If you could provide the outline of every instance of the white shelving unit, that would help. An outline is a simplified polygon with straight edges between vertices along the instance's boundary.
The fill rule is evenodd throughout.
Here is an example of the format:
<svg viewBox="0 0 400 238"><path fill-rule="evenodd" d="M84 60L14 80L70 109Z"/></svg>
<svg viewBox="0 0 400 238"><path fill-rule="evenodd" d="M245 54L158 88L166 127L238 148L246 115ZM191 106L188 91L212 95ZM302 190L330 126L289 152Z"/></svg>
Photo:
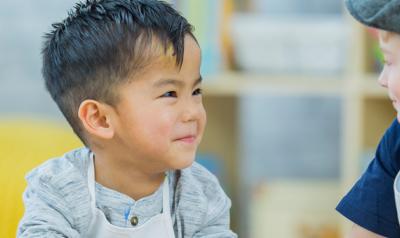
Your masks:
<svg viewBox="0 0 400 238"><path fill-rule="evenodd" d="M206 78L204 82L205 104L208 115L208 126L205 137L201 146L201 150L215 153L228 162L229 186L233 195L232 224L235 229L246 230L250 228L243 228L243 223L252 221L242 219L251 219L243 215L243 210L239 207L240 191L239 187L241 179L239 175L238 161L246 158L240 158L241 138L238 118L240 97L247 95L269 95L290 96L297 95L326 97L331 96L340 98L342 103L341 138L342 151L340 179L337 183L339 194L336 195L338 199L346 193L362 173L361 158L365 152L373 150L377 145L385 130L395 117L395 113L384 89L379 86L377 82L378 75L368 68L368 60L372 59L368 53L369 41L364 27L349 20L354 26L351 40L353 46L349 56L349 68L343 76L306 76L284 75L260 75L241 72L228 72ZM340 226L342 235L349 229L350 225L344 218L337 215L336 219ZM251 229L257 229L253 225Z"/></svg>

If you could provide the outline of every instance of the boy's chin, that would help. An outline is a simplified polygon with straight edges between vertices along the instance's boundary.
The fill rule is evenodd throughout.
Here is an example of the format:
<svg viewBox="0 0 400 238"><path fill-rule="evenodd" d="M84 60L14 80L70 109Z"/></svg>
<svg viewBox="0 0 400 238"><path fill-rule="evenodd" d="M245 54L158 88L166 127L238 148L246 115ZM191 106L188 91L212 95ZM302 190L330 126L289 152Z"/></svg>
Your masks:
<svg viewBox="0 0 400 238"><path fill-rule="evenodd" d="M193 163L195 159L194 155L189 157L186 157L178 158L172 163L170 165L171 168L169 169L178 170L184 169L190 167Z"/></svg>

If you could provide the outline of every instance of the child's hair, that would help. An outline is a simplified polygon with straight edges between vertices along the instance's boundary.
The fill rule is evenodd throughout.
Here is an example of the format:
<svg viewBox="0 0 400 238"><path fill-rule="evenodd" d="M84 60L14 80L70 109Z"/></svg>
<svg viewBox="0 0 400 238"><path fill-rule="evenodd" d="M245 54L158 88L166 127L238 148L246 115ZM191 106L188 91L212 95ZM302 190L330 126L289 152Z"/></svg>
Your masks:
<svg viewBox="0 0 400 238"><path fill-rule="evenodd" d="M69 13L67 18L60 23L53 24L53 30L45 36L45 40L42 52L43 60L43 66L42 71L47 89L78 137L86 144L86 140L77 113L81 102L87 99L92 99L112 105L116 104L119 100L114 88L120 84L125 82L151 62L153 58L166 53L172 48L177 67L181 67L183 59L184 45L184 38L187 33L195 39L192 33L192 25L167 3L155 0L86 0L86 2L76 4L75 9Z"/></svg>

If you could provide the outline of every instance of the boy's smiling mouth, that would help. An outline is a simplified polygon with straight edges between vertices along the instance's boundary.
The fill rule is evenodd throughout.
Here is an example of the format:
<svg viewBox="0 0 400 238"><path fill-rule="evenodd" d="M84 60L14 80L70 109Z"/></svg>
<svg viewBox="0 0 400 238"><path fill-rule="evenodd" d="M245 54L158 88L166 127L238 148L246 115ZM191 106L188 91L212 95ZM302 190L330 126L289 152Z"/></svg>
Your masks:
<svg viewBox="0 0 400 238"><path fill-rule="evenodd" d="M190 134L186 135L179 137L173 141L183 142L188 144L192 144L196 141L196 137L198 137L194 134Z"/></svg>
<svg viewBox="0 0 400 238"><path fill-rule="evenodd" d="M396 100L392 100L393 107L397 110L398 108L398 102Z"/></svg>
<svg viewBox="0 0 400 238"><path fill-rule="evenodd" d="M390 93L389 92L389 96L388 94L390 100L391 100L393 106L397 111L399 101Z"/></svg>
<svg viewBox="0 0 400 238"><path fill-rule="evenodd" d="M393 108L397 111L399 111L400 109L400 105L398 100L393 97L390 97L390 99L392 103Z"/></svg>

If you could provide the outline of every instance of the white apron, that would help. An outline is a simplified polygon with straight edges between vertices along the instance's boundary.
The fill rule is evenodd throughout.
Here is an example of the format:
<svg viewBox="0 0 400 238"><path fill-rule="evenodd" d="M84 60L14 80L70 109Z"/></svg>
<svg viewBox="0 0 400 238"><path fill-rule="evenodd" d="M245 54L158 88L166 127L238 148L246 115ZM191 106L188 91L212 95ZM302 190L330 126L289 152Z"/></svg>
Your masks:
<svg viewBox="0 0 400 238"><path fill-rule="evenodd" d="M394 183L394 191L396 207L398 219L399 223L400 221L400 172L399 172L396 177Z"/></svg>
<svg viewBox="0 0 400 238"><path fill-rule="evenodd" d="M91 209L93 217L87 233L87 237L94 238L175 238L174 234L170 212L169 201L169 193L168 178L166 177L163 184L163 209L162 213L155 216L140 226L132 228L126 228L118 227L109 223L102 211L96 207L95 188L95 181L93 157L91 155L88 171L88 183L91 200Z"/></svg>

